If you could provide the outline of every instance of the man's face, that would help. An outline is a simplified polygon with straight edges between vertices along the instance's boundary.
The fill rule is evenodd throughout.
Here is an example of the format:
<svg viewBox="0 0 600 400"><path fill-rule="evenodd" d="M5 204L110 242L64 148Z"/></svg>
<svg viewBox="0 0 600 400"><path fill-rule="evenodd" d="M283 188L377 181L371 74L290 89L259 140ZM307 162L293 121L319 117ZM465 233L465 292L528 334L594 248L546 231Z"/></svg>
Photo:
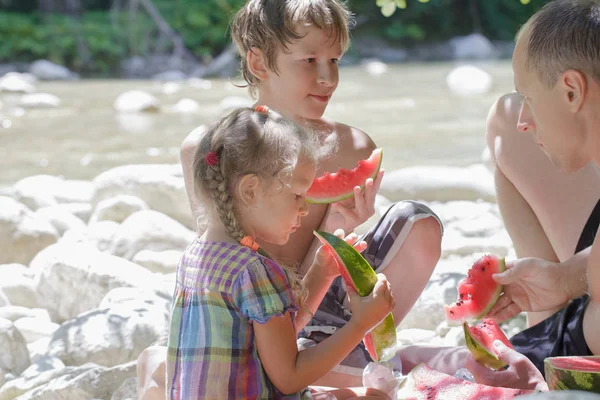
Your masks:
<svg viewBox="0 0 600 400"><path fill-rule="evenodd" d="M532 133L536 141L547 155L555 166L566 172L577 170L586 164L591 159L586 154L585 144L582 138L584 132L579 132L578 125L575 120L575 114L571 111L563 85L559 84L561 77L553 88L547 88L540 80L536 73L526 67L528 32L524 32L518 41L514 52L512 61L515 85L516 90L522 95L523 101L517 127L519 131Z"/></svg>
<svg viewBox="0 0 600 400"><path fill-rule="evenodd" d="M295 29L301 38L288 45L288 49L279 49L276 58L276 72L269 70L267 77L260 84L259 93L259 103L270 105L285 115L310 119L317 119L321 118L338 84L338 62L343 53L340 43L331 32L311 26L300 26Z"/></svg>

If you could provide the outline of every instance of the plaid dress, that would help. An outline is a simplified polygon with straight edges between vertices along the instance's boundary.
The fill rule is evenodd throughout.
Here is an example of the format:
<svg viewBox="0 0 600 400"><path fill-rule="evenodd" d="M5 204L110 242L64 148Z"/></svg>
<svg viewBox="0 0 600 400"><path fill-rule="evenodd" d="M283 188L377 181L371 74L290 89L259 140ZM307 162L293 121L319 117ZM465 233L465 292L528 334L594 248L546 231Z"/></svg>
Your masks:
<svg viewBox="0 0 600 400"><path fill-rule="evenodd" d="M278 399L282 398L299 399L301 394L285 396L274 387L262 367L254 341L253 321L263 324L274 316L280 316L292 310L292 319L297 309L286 271L273 261L265 258L250 249L237 244L201 241L198 237L184 253L178 268L168 343L167 382L167 399L172 400L217 399Z"/></svg>

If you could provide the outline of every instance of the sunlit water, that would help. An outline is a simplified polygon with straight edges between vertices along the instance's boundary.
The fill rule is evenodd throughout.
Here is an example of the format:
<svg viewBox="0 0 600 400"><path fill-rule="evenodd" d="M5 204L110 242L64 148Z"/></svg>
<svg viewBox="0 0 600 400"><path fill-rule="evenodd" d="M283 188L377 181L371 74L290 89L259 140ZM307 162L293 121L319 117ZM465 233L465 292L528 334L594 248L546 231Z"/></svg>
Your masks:
<svg viewBox="0 0 600 400"><path fill-rule="evenodd" d="M44 82L37 85L38 92L52 93L62 100L62 107L55 109L24 110L17 107L19 95L0 94L0 186L9 185L24 177L39 174L61 175L69 179L89 179L114 166L139 163L177 163L180 142L195 127L212 121L222 114L221 100L229 96L246 96L246 90L234 87L228 80L212 80L208 89L183 83L178 91L168 94L160 83L148 81L101 80L86 80L77 82ZM493 76L494 85L488 94L463 97L452 94L446 84L446 75L457 65L448 63L430 64L414 64L391 66L382 76L369 76L360 65L341 69L340 85L327 111L327 116L365 130L385 152L384 164L387 170L416 165L466 165L480 161L484 145L485 120L490 106L497 97L513 88L511 67L507 61L479 65ZM153 114L127 115L115 113L112 104L120 93L133 89L149 91L161 100L161 111ZM169 110L181 98L192 98L200 104L199 113L179 115Z"/></svg>

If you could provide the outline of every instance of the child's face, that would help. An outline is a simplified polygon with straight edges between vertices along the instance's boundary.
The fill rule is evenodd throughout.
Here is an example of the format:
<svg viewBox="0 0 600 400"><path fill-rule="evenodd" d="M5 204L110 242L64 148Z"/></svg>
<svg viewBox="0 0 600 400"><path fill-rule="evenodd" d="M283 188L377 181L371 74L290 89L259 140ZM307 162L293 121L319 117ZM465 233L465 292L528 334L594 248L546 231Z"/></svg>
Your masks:
<svg viewBox="0 0 600 400"><path fill-rule="evenodd" d="M308 206L306 202L306 193L315 178L316 170L316 164L304 160L300 160L293 172L290 184L282 188L280 182L276 180L263 190L260 194L254 207L246 210L249 226L254 229L253 235L269 243L281 245L287 243L290 234L294 232L300 225L300 219L308 214Z"/></svg>
<svg viewBox="0 0 600 400"><path fill-rule="evenodd" d="M302 38L288 45L288 49L280 49L276 57L277 74L269 69L266 80L261 81L259 101L263 101L288 116L297 116L310 119L317 119L321 118L338 84L339 77L338 68L338 61L343 56L341 44L330 31L310 26L299 26L295 29Z"/></svg>

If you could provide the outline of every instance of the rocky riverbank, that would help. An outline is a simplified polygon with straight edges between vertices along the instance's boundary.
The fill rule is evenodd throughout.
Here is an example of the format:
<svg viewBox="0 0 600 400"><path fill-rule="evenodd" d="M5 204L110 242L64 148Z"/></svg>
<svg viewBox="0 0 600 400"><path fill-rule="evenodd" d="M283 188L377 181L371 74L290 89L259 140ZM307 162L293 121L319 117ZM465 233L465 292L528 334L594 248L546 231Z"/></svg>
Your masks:
<svg viewBox="0 0 600 400"><path fill-rule="evenodd" d="M119 400L136 398L136 358L140 352L167 332L174 273L179 256L194 236L180 165L128 165L109 170L88 181L66 180L59 177L43 175L28 177L5 189L0 198L0 384L0 400L94 399ZM484 163L465 168L415 167L387 172L377 200L377 215L357 229L365 232L391 202L409 198L423 200L438 213L444 224L442 257L424 293L399 327L398 336L400 344L424 343L450 345L462 345L462 329L448 326L444 321L443 305L456 299L456 285L472 262L484 252L511 257L514 253L510 240L504 229L495 201L492 176ZM504 327L510 335L523 329L524 319L518 317Z"/></svg>

